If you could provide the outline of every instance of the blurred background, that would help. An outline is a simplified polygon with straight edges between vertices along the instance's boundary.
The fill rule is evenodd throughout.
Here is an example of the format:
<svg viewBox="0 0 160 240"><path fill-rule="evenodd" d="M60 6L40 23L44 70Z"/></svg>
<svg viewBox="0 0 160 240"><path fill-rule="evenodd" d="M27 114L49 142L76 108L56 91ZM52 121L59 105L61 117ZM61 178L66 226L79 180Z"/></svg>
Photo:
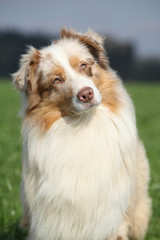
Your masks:
<svg viewBox="0 0 160 240"><path fill-rule="evenodd" d="M124 81L126 87L134 102L136 112L139 135L145 144L147 155L149 159L151 171L151 179L149 187L149 192L153 202L153 215L151 219L147 235L145 240L160 240L160 135L160 0L86 0L77 1L75 0L9 0L0 0L0 240L8 240L25 239L26 232L18 226L22 216L22 212L19 193L19 188L21 176L21 160L22 152L20 132L21 126L21 121L18 115L20 108L20 99L17 93L12 87L10 74L16 71L18 68L19 59L21 54L25 53L26 45L32 45L37 48L49 45L55 38L59 37L59 33L62 27L72 28L84 33L89 27L105 36L105 48L112 67L120 76Z"/></svg>
<svg viewBox="0 0 160 240"><path fill-rule="evenodd" d="M69 0L65 1L61 0L26 0L16 0L12 1L8 0L0 0L0 76L9 76L9 74L15 72L18 67L18 61L20 54L24 53L26 45L33 45L38 48L50 44L51 41L58 36L60 29L64 26L73 28L79 31L83 32L90 28L106 36L105 47L109 57L111 65L119 74L124 80L156 81L160 81L160 0L133 0L100 0L96 1L90 0L86 1L82 0L81 1Z"/></svg>

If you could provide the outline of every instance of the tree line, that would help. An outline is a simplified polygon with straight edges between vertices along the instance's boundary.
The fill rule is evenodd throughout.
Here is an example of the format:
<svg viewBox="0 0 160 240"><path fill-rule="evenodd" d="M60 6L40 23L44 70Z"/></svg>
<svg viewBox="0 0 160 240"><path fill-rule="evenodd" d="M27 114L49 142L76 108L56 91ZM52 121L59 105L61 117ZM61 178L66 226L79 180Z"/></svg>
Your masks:
<svg viewBox="0 0 160 240"><path fill-rule="evenodd" d="M135 48L133 44L129 42L120 42L111 38L106 38L104 45L110 62L111 67L125 80L138 81L160 81L160 59L147 58L149 59L141 59L137 57L135 52ZM32 45L36 48L40 48L49 44L58 37L56 35L50 36L52 35L38 34L26 34L14 31L0 31L0 77L9 77L11 73L14 73L18 68L19 61L20 55L25 53L26 47L28 45Z"/></svg>

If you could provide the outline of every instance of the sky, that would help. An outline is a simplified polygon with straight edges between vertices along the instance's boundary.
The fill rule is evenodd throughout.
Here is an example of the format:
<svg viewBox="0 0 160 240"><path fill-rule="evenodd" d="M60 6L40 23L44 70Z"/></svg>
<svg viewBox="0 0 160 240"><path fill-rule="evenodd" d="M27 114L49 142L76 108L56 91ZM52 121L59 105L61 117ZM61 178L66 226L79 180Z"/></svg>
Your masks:
<svg viewBox="0 0 160 240"><path fill-rule="evenodd" d="M63 26L74 28L78 31L85 32L89 27L96 31L110 37L111 36L122 41L131 41L135 46L138 55L142 57L160 57L160 0L84 0L18 0L0 0L0 29L14 29L26 32L39 32L52 33L50 34L58 33Z"/></svg>

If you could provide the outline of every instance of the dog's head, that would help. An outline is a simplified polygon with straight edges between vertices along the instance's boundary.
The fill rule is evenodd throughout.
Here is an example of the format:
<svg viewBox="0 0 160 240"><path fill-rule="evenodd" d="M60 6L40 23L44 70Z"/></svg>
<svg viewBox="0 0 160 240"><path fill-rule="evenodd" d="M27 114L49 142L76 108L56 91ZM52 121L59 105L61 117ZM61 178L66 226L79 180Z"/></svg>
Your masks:
<svg viewBox="0 0 160 240"><path fill-rule="evenodd" d="M21 57L20 68L13 76L13 82L16 87L26 95L27 103L26 112L29 113L38 109L46 108L55 109L61 113L61 116L76 114L80 114L89 110L100 103L106 98L107 90L103 90L108 88L108 94L106 102L110 100L110 106L115 101L114 94L110 94L113 89L113 82L110 78L107 84L105 75L109 68L108 59L107 59L103 45L103 38L96 33L90 30L85 34L77 33L72 30L63 29L61 33L61 38L49 46L40 50L30 47L27 53Z"/></svg>

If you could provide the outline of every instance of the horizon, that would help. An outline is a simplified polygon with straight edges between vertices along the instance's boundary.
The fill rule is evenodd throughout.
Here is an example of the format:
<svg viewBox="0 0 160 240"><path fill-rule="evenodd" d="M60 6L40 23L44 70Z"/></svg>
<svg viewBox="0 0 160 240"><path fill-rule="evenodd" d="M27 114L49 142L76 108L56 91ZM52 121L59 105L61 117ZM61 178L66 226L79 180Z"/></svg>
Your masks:
<svg viewBox="0 0 160 240"><path fill-rule="evenodd" d="M19 0L9 1L11 0L0 0L0 29L18 30L18 32L31 33L52 34L50 35L58 34L60 30L63 26L70 27L77 30L77 31L84 32L89 28L91 28L99 33L103 34L121 42L131 42L135 47L137 55L143 57L160 57L160 1L154 0L142 0L140 1L136 0L133 2L125 0L118 1L114 0L101 0L97 2L91 0L78 2L73 0L63 1L39 0L38 3L36 1L28 0L27 2Z"/></svg>

